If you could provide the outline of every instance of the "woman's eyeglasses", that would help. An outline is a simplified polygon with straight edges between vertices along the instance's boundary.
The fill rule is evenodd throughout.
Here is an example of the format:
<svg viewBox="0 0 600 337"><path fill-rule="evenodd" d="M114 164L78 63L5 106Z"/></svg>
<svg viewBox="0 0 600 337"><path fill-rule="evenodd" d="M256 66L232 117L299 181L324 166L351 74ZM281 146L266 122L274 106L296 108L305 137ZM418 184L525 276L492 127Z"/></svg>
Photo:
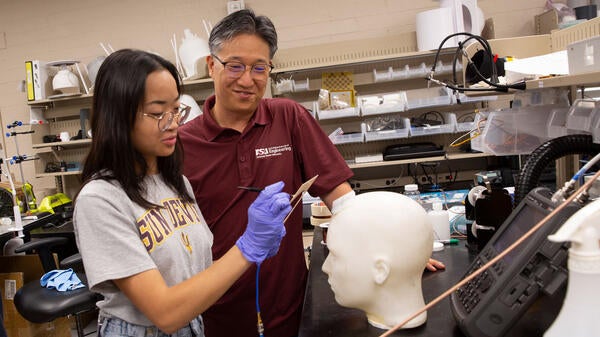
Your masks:
<svg viewBox="0 0 600 337"><path fill-rule="evenodd" d="M181 103L176 112L168 111L158 114L143 113L143 115L156 119L158 122L158 127L161 132L168 130L172 123L175 118L178 118L177 123L179 126L185 123L191 111L191 107Z"/></svg>
<svg viewBox="0 0 600 337"><path fill-rule="evenodd" d="M248 66L238 61L223 61L213 54L211 54L218 62L222 64L228 77L232 79L236 79L241 77L249 67L252 78L260 80L265 80L274 67L272 64L258 63Z"/></svg>

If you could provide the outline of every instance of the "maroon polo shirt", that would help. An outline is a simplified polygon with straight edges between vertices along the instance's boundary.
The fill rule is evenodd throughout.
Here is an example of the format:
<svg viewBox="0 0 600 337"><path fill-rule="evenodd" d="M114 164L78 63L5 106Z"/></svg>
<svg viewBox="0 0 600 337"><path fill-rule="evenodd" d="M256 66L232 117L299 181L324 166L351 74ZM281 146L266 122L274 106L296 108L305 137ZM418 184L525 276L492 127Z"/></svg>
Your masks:
<svg viewBox="0 0 600 337"><path fill-rule="evenodd" d="M247 209L258 195L254 192L238 189L237 186L254 186L263 187L281 180L285 182L284 192L294 193L303 182L318 174L318 178L309 190L312 196L321 196L352 177L352 172L317 122L303 106L291 100L282 98L262 99L256 112L243 132L221 127L215 122L210 112L216 97L212 96L204 103L203 114L179 128L179 136L185 150L184 173L190 181L198 204L214 236L213 259L217 260L229 250L243 233L247 224ZM302 238L302 208L300 203L286 223L286 233L277 255L263 262L259 278L261 315L265 325L265 335L285 337L297 336L307 275ZM255 277L256 268L252 267L229 289L219 301L203 314L207 337L256 336Z"/></svg>

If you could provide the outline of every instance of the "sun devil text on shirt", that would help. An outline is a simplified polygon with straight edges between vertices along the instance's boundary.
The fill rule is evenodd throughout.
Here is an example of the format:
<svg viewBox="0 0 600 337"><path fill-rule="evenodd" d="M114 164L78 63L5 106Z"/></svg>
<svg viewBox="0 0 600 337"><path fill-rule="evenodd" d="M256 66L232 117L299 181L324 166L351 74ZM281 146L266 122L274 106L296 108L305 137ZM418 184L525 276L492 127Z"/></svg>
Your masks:
<svg viewBox="0 0 600 337"><path fill-rule="evenodd" d="M284 152L288 151L291 152L292 150L291 146L288 144L284 145L282 145L274 146L266 148L261 148L255 149L255 154L257 159L262 158L277 156L281 156Z"/></svg>

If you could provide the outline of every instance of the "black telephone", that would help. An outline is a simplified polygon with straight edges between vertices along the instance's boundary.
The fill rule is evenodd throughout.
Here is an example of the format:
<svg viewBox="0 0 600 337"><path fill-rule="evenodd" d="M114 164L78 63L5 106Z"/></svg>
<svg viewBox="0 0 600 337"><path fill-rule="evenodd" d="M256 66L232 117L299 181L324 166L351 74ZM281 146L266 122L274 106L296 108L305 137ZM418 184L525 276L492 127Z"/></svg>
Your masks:
<svg viewBox="0 0 600 337"><path fill-rule="evenodd" d="M491 267L451 294L450 300L452 311L461 330L469 337L495 337L504 335L542 293L552 296L555 292L565 285L568 273L566 267L568 245L548 241L547 236L555 232L568 218L583 206L573 203L562 210L519 246ZM558 205L551 201L552 194L547 188L539 187L530 192L499 228L472 263L465 275L468 275L492 259L500 252L507 248L542 219Z"/></svg>

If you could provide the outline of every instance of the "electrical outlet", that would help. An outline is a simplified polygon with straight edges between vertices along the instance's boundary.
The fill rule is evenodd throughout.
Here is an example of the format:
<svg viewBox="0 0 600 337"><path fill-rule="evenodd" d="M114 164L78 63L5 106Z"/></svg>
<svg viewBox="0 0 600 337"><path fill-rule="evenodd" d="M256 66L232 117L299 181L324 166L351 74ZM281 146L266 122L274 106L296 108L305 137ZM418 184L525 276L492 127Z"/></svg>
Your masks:
<svg viewBox="0 0 600 337"><path fill-rule="evenodd" d="M230 14L245 8L244 1L245 0L232 0L227 2L227 10L228 14Z"/></svg>
<svg viewBox="0 0 600 337"><path fill-rule="evenodd" d="M454 178L453 174L452 176L448 174L438 174L436 180L436 176L432 175L423 175L418 177L419 181L419 183L424 184L438 184L447 182L451 182L455 179Z"/></svg>

